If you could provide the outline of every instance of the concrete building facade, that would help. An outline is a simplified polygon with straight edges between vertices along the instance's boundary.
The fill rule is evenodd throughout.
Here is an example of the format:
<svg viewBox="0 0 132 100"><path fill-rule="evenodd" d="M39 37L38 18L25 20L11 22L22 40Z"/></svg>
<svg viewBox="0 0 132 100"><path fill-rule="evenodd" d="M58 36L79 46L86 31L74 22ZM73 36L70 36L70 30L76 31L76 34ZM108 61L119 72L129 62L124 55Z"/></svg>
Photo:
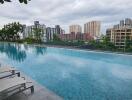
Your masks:
<svg viewBox="0 0 132 100"><path fill-rule="evenodd" d="M47 27L46 30L46 35L47 41L52 41L54 37L54 33L56 35L61 34L65 34L65 31L59 26L61 25L57 25L53 28L51 27Z"/></svg>
<svg viewBox="0 0 132 100"><path fill-rule="evenodd" d="M89 41L94 39L94 37L93 37L89 34L85 33L81 34L83 33L77 33L77 34L73 32L69 34L60 34L58 35L61 40L66 41L74 41L78 40L85 41Z"/></svg>
<svg viewBox="0 0 132 100"><path fill-rule="evenodd" d="M61 29L60 25L55 25L56 33L57 34L61 34Z"/></svg>
<svg viewBox="0 0 132 100"><path fill-rule="evenodd" d="M82 27L79 25L73 25L69 26L69 32L72 33L77 33L75 34L79 33L82 33Z"/></svg>
<svg viewBox="0 0 132 100"><path fill-rule="evenodd" d="M121 49L123 49L126 45L126 39L132 40L132 28L122 28L118 29L107 29L106 35L107 34L106 36L109 38L110 42L114 43L116 47L117 47Z"/></svg>
<svg viewBox="0 0 132 100"><path fill-rule="evenodd" d="M89 34L95 37L99 37L100 36L101 26L101 22L99 21L93 21L89 22L85 24L84 25L84 33L91 33Z"/></svg>
<svg viewBox="0 0 132 100"><path fill-rule="evenodd" d="M34 25L28 26L24 26L23 35L24 38L26 38L30 37L35 38L34 29L34 28L38 28L42 31L40 33L41 35L41 39L44 43L45 42L47 41L46 34L46 25L42 24L39 24L39 21L34 21Z"/></svg>
<svg viewBox="0 0 132 100"><path fill-rule="evenodd" d="M132 40L132 21L131 20L127 18L128 19L122 20L121 20L119 25L117 26L119 27L115 27L115 26L112 28L106 30L106 36L108 37L109 41L115 44L115 46L119 48L120 49L124 49L126 45L126 40L129 39L127 40Z"/></svg>
<svg viewBox="0 0 132 100"><path fill-rule="evenodd" d="M57 33L56 32L55 28L47 27L46 30L46 35L47 41L52 41L53 39L53 35Z"/></svg>

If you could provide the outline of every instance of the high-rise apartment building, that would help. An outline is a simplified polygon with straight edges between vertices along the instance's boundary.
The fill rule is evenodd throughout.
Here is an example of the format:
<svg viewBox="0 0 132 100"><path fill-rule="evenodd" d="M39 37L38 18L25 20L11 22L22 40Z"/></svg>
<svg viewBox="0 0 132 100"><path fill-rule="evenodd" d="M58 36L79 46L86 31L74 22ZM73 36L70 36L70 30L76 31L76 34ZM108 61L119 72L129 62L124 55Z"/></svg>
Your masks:
<svg viewBox="0 0 132 100"><path fill-rule="evenodd" d="M61 34L61 30L60 25L55 25L56 33L57 34Z"/></svg>
<svg viewBox="0 0 132 100"><path fill-rule="evenodd" d="M73 25L69 26L69 32L72 33L77 33L75 34L79 33L82 33L82 27L79 25Z"/></svg>
<svg viewBox="0 0 132 100"><path fill-rule="evenodd" d="M85 24L84 25L84 33L88 33L93 36L95 37L99 37L100 36L101 22L99 21L93 21L89 22Z"/></svg>
<svg viewBox="0 0 132 100"><path fill-rule="evenodd" d="M126 18L125 21L125 25L128 26L132 26L132 20L130 18Z"/></svg>
<svg viewBox="0 0 132 100"><path fill-rule="evenodd" d="M120 23L116 25L114 25L114 28L117 29L127 27L127 28L131 28L132 26L132 19L128 18L127 18L123 20L120 20Z"/></svg>
<svg viewBox="0 0 132 100"><path fill-rule="evenodd" d="M59 35L60 34L64 34L66 32L59 26L61 25L57 25L53 28L51 27L47 27L46 29L46 33L47 41L52 41L54 37L53 38L54 34Z"/></svg>
<svg viewBox="0 0 132 100"><path fill-rule="evenodd" d="M125 24L124 20L121 20L120 23L120 27L123 27Z"/></svg>
<svg viewBox="0 0 132 100"><path fill-rule="evenodd" d="M39 26L39 24L40 26L39 21L34 21L34 25L37 26Z"/></svg>
<svg viewBox="0 0 132 100"><path fill-rule="evenodd" d="M23 33L24 37L25 38L26 38L30 37L35 38L34 29L34 28L38 28L41 29L41 33L40 31L41 36L41 40L44 42L48 41L47 40L46 35L46 26L43 24L39 24L39 21L34 21L34 25L24 27Z"/></svg>
<svg viewBox="0 0 132 100"><path fill-rule="evenodd" d="M55 28L47 27L46 29L46 33L47 41L52 41L53 39L53 35L57 33L56 32Z"/></svg>

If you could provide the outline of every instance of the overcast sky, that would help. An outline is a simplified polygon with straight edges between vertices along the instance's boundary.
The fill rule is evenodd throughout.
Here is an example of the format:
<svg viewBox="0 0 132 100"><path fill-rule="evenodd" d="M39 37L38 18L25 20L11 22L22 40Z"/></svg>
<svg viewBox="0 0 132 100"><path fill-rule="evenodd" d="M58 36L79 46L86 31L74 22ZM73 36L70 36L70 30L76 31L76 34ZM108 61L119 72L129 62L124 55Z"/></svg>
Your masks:
<svg viewBox="0 0 132 100"><path fill-rule="evenodd" d="M32 0L27 4L29 5L20 4L16 1L18 0L11 0L14 2L10 3L0 4L0 27L1 27L5 24L10 23L8 22L18 21L22 23L23 24L32 25L34 20L39 20L41 24L45 24L47 26L52 26L52 27L57 24L58 24L68 32L69 25L74 24L80 24L83 28L83 24L92 20L98 20L102 22L102 28L101 26L102 33L105 33L105 31L107 27L111 27L113 24L117 24L119 21L120 20L126 18L132 18L132 1L130 0Z"/></svg>

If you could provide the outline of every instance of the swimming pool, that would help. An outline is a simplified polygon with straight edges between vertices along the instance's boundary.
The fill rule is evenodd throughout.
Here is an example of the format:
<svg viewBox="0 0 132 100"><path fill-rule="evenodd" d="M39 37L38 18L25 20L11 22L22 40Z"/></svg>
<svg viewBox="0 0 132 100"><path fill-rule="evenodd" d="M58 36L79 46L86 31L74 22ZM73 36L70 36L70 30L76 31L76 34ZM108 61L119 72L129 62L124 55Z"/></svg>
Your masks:
<svg viewBox="0 0 132 100"><path fill-rule="evenodd" d="M68 49L58 48L46 47L48 48L41 47L37 47L30 45L23 45L4 43L0 43L0 59L1 61L16 67L39 83L45 86L50 90L54 92L58 95L62 97L66 100L132 100L132 56L106 53L101 53L88 51L72 50Z"/></svg>

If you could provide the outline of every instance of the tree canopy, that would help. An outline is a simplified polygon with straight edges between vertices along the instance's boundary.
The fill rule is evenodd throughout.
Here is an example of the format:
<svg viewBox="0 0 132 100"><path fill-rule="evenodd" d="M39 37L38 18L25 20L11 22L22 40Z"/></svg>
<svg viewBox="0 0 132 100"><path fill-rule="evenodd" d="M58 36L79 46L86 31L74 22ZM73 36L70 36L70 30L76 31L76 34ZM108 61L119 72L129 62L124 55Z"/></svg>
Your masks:
<svg viewBox="0 0 132 100"><path fill-rule="evenodd" d="M12 22L14 23L10 23L6 25L3 26L5 27L0 30L0 40L5 41L14 41L19 40L20 36L19 38L19 32L23 31L22 30L22 25L18 22Z"/></svg>
<svg viewBox="0 0 132 100"><path fill-rule="evenodd" d="M27 4L29 2L27 1L31 1L31 0L17 0L21 3ZM3 4L5 2L11 2L11 0L0 0L0 3Z"/></svg>
<svg viewBox="0 0 132 100"><path fill-rule="evenodd" d="M34 29L33 27L33 32L36 40L39 41L41 41L42 33L42 29L40 28L35 27Z"/></svg>

